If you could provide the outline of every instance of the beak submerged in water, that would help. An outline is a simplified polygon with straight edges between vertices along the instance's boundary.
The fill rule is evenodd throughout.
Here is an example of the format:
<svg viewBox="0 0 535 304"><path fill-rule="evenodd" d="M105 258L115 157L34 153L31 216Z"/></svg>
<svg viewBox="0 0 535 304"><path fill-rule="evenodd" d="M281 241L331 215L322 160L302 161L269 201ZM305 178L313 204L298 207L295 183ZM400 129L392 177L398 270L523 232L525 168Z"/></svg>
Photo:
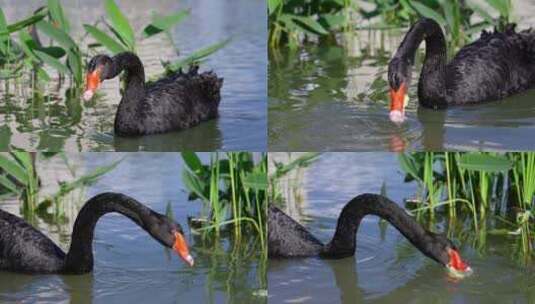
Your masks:
<svg viewBox="0 0 535 304"><path fill-rule="evenodd" d="M186 242L184 236L180 233L175 231L174 233L175 239L174 246L173 244L173 249L189 266L193 266L194 265L194 261L193 257L189 254L189 250Z"/></svg>
<svg viewBox="0 0 535 304"><path fill-rule="evenodd" d="M458 251L448 247L447 251L449 258L449 262L446 266L449 272L449 274L457 278L463 278L470 275L474 272L469 265L462 260Z"/></svg>
<svg viewBox="0 0 535 304"><path fill-rule="evenodd" d="M89 101L94 95L95 92L100 86L101 81L100 76L100 70L98 69L93 70L95 71L89 72L87 73L86 78L86 86L83 94L83 98L85 101Z"/></svg>
<svg viewBox="0 0 535 304"><path fill-rule="evenodd" d="M409 99L408 95L407 86L403 82L397 90L391 89L390 92L390 96L391 100L389 117L391 121L397 124L401 123L405 120L405 116L404 111Z"/></svg>

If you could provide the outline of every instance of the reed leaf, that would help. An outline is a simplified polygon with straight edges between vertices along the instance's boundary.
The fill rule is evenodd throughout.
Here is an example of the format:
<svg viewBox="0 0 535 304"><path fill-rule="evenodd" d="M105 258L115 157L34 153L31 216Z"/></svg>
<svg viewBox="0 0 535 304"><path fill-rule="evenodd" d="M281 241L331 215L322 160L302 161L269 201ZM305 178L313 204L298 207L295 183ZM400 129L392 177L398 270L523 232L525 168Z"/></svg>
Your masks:
<svg viewBox="0 0 535 304"><path fill-rule="evenodd" d="M129 49L133 50L135 46L135 38L134 33L130 24L127 18L123 14L119 8L116 4L114 0L105 0L105 9L110 21L113 28L122 39L127 45Z"/></svg>

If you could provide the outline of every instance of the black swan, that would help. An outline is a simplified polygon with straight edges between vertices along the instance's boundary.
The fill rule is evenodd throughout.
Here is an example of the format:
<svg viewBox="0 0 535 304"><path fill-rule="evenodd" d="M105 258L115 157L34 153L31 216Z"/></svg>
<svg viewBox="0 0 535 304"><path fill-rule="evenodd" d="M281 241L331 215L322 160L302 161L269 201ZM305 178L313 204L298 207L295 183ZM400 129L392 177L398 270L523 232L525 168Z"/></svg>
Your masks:
<svg viewBox="0 0 535 304"><path fill-rule="evenodd" d="M93 256L92 245L95 226L100 217L107 213L116 212L126 216L146 231L155 239L165 246L171 248L188 264L192 267L194 262L191 256L180 225L174 222L164 215L157 213L143 205L134 199L125 195L117 193L102 193L90 199L82 208L76 219L73 230L71 243L69 251L65 253L45 235L20 218L4 211L0 210L0 270L27 273L47 273L80 274L91 272L93 268Z"/></svg>
<svg viewBox="0 0 535 304"><path fill-rule="evenodd" d="M268 223L268 257L273 258L284 258L318 256L329 259L343 258L355 255L356 245L356 235L361 221L363 217L370 214L378 216L388 221L395 227L419 250L424 254L447 268L452 273L460 276L472 273L471 268L462 260L458 251L451 241L442 234L436 234L426 230L395 203L383 196L374 194L362 194L352 199L343 209L338 219L336 231L331 241L325 245L316 238L305 228L276 207L272 205L269 206Z"/></svg>
<svg viewBox="0 0 535 304"><path fill-rule="evenodd" d="M421 19L411 27L388 66L388 79L390 87L390 120L396 123L404 122L404 110L408 100L408 91L411 80L411 70L414 63L415 55L419 45L424 39L426 47L425 57L418 85L418 97L420 105L434 109L444 109L451 105L465 105L498 100L526 90L535 86L535 33L530 29L515 33L515 24L508 24L503 32L491 32L483 31L479 39L463 47L448 64L447 57L445 38L439 25L433 19Z"/></svg>
<svg viewBox="0 0 535 304"><path fill-rule="evenodd" d="M103 80L114 78L124 70L126 72L124 93L118 107L114 125L115 133L121 136L129 136L155 134L184 129L192 127L203 121L209 120L217 117L220 98L220 90L224 81L212 72L205 72L199 75L197 66L192 66L187 74L181 71L152 83L145 83L145 77L143 65L138 56L130 52L124 52L111 57L104 55L97 55L90 60L86 77L86 87L82 98L87 101L91 99Z"/></svg>

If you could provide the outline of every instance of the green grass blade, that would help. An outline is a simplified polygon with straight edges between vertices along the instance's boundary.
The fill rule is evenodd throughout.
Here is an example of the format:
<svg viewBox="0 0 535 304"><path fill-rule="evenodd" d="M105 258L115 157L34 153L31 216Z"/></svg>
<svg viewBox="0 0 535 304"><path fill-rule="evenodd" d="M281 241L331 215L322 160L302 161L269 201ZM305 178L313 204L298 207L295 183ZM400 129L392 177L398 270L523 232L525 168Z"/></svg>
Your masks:
<svg viewBox="0 0 535 304"><path fill-rule="evenodd" d="M55 46L52 46L48 47L41 47L35 48L57 59L62 58L66 53L64 49L60 47Z"/></svg>
<svg viewBox="0 0 535 304"><path fill-rule="evenodd" d="M202 164L199 158L195 152L192 152L186 151L181 153L182 159L183 157L184 162L191 171L196 174L200 174L202 170Z"/></svg>
<svg viewBox="0 0 535 304"><path fill-rule="evenodd" d="M3 154L4 153L0 154L0 168L23 185L27 185L28 183L28 177L23 167L21 166L15 161L5 156L7 155Z"/></svg>
<svg viewBox="0 0 535 304"><path fill-rule="evenodd" d="M291 19L292 19L299 25L302 30L307 31L312 31L316 34L323 35L327 35L329 32L317 21L311 16L306 16L291 15Z"/></svg>
<svg viewBox="0 0 535 304"><path fill-rule="evenodd" d="M129 46L129 49L134 49L135 42L135 38L134 33L127 18L123 14L119 8L113 0L105 0L105 9L112 25L115 30Z"/></svg>
<svg viewBox="0 0 535 304"><path fill-rule="evenodd" d="M69 49L67 57L67 62L69 63L69 67L74 78L77 84L81 84L83 81L83 71L81 59L80 54Z"/></svg>
<svg viewBox="0 0 535 304"><path fill-rule="evenodd" d="M7 24L5 16L3 11L0 7L0 33L4 33L5 34L0 34L0 51L5 54L7 53L7 46L6 44L9 38L7 34Z"/></svg>
<svg viewBox="0 0 535 304"><path fill-rule="evenodd" d="M189 55L189 56L174 63L166 65L165 67L167 71L176 71L181 68L185 67L210 55L221 49L227 45L231 41L231 37L225 40L212 45L201 49Z"/></svg>
<svg viewBox="0 0 535 304"><path fill-rule="evenodd" d="M182 21L185 17L189 15L190 11L188 10L182 10L172 15L164 16L155 16L152 23L145 27L143 31L145 39L162 32L168 30L178 23Z"/></svg>
<svg viewBox="0 0 535 304"><path fill-rule="evenodd" d="M46 53L39 50L34 50L35 55L46 64L52 67L62 74L69 74L70 72L66 65L62 63L57 59L51 56Z"/></svg>
<svg viewBox="0 0 535 304"><path fill-rule="evenodd" d="M256 173L246 174L242 181L244 186L245 186L253 190L267 190L268 184L268 182L267 175L260 172L254 172Z"/></svg>
<svg viewBox="0 0 535 304"><path fill-rule="evenodd" d="M70 26L68 21L64 14L61 4L59 0L48 0L48 4L47 6L51 16L53 20L57 22L62 30L67 33L71 32L70 31Z"/></svg>
<svg viewBox="0 0 535 304"><path fill-rule="evenodd" d="M512 163L507 157L500 155L495 155L476 153L469 153L461 155L458 161L458 166L463 169L468 170L474 171L497 172L502 172L510 170L512 167Z"/></svg>
<svg viewBox="0 0 535 304"><path fill-rule="evenodd" d="M114 54L122 52L127 51L127 50L124 46L117 42L107 34L92 25L84 24L84 27L87 32L96 40Z"/></svg>
<svg viewBox="0 0 535 304"><path fill-rule="evenodd" d="M423 16L434 20L442 26L444 27L448 25L445 19L439 14L432 9L420 3L414 1L410 1L412 6L419 14Z"/></svg>
<svg viewBox="0 0 535 304"><path fill-rule="evenodd" d="M9 178L4 175L0 175L0 185L4 188L13 193L17 195L20 195L22 191L17 186L16 184L12 182Z"/></svg>
<svg viewBox="0 0 535 304"><path fill-rule="evenodd" d="M18 31L30 25L40 22L46 15L46 11L44 11L30 17L17 22L13 24L7 26L6 29L1 32L0 31L0 35L5 35L13 33Z"/></svg>
<svg viewBox="0 0 535 304"><path fill-rule="evenodd" d="M37 28L62 46L67 49L77 49L78 47L77 45L68 34L61 29L56 28L50 23L46 21L41 21L37 23Z"/></svg>
<svg viewBox="0 0 535 304"><path fill-rule="evenodd" d="M268 0L268 11L270 15L282 4L282 0Z"/></svg>

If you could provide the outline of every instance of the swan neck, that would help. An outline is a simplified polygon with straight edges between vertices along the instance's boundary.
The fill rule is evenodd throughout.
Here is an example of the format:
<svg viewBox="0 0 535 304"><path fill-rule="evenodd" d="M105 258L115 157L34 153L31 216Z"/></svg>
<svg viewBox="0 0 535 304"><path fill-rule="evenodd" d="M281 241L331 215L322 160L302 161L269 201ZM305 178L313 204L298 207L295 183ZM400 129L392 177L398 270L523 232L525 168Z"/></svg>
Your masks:
<svg viewBox="0 0 535 304"><path fill-rule="evenodd" d="M375 215L387 221L391 224L399 231L414 245L419 249L422 250L428 237L427 231L394 202L383 196L374 194L362 194L351 200L343 209L338 220L336 231L334 236L330 243L325 246L323 256L335 258L340 258L354 255L356 247L356 235L362 219L367 215Z"/></svg>
<svg viewBox="0 0 535 304"><path fill-rule="evenodd" d="M428 97L430 96L443 98L445 86L447 57L447 52L445 38L441 28L438 23L431 19L424 18L414 24L406 35L396 53L395 57L406 59L413 67L415 59L415 55L421 42L425 40L425 57L420 77L419 90L427 91L422 96Z"/></svg>
<svg viewBox="0 0 535 304"><path fill-rule="evenodd" d="M116 76L123 71L125 71L125 79L124 77L125 85L124 96L123 100L129 101L130 100L136 100L143 97L145 90L145 76L143 64L136 54L129 52L124 52L116 55L112 58L113 66L112 78Z"/></svg>
<svg viewBox="0 0 535 304"><path fill-rule="evenodd" d="M122 194L114 193L104 193L91 198L82 208L76 219L73 230L71 245L66 257L64 269L64 273L86 273L92 271L93 265L93 250L92 246L95 226L100 217L108 213L116 212L126 216L146 231L150 218L154 212L134 199Z"/></svg>

